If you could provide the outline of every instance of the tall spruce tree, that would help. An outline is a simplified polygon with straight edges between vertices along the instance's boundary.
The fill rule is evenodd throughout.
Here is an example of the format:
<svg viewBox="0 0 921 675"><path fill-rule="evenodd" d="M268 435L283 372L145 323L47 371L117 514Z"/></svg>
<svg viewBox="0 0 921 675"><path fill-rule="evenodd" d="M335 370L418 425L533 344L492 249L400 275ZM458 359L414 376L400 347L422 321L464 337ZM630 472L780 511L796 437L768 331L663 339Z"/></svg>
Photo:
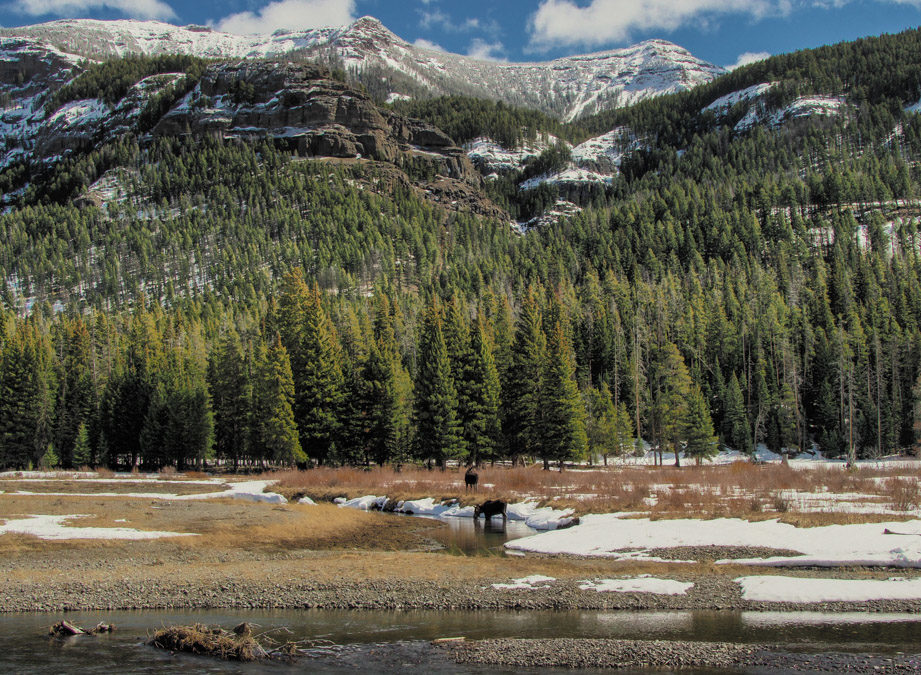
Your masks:
<svg viewBox="0 0 921 675"><path fill-rule="evenodd" d="M751 430L746 410L744 397L737 377L735 372L733 372L727 385L724 406L725 412L723 430L723 435L725 442L729 447L742 452L750 452L752 447Z"/></svg>
<svg viewBox="0 0 921 675"><path fill-rule="evenodd" d="M463 460L463 448L462 429L457 414L457 397L442 329L443 321L440 304L435 297L425 312L419 346L418 367L415 388L414 416L416 423L416 453L422 461L434 461L436 465L443 468L446 460L453 459Z"/></svg>
<svg viewBox="0 0 921 675"><path fill-rule="evenodd" d="M283 345L280 336L276 335L276 339L269 348L262 342L257 349L256 378L253 395L254 423L259 456L261 461L284 465L290 465L306 461L307 457L301 448L293 410L294 400L294 383L287 351Z"/></svg>
<svg viewBox="0 0 921 675"><path fill-rule="evenodd" d="M9 468L22 469L37 465L48 450L51 439L51 420L53 409L53 383L50 368L48 346L31 321L19 325L7 339L0 360L0 465Z"/></svg>
<svg viewBox="0 0 921 675"><path fill-rule="evenodd" d="M686 415L684 420L686 449L687 455L694 458L698 465L704 460L714 457L718 452L719 447L718 440L714 433L712 421L708 405L699 387L693 384L688 398Z"/></svg>
<svg viewBox="0 0 921 675"><path fill-rule="evenodd" d="M212 352L209 362L208 378L214 414L215 446L217 457L231 465L235 471L249 453L248 444L251 438L252 383L249 370L251 366L245 356L238 332L230 330Z"/></svg>
<svg viewBox="0 0 921 675"><path fill-rule="evenodd" d="M296 417L301 440L301 446L308 455L319 464L323 464L329 457L340 430L344 389L341 348L331 321L323 305L319 288L315 285L307 294L299 353L300 371L295 373Z"/></svg>
<svg viewBox="0 0 921 675"><path fill-rule="evenodd" d="M680 467L680 443L684 434L688 400L692 385L692 381L682 356L674 343L667 341L658 348L651 369L650 377L653 387L653 401L652 408L653 426L660 464L664 448L671 448L675 457L675 465Z"/></svg>
<svg viewBox="0 0 921 675"><path fill-rule="evenodd" d="M584 459L587 448L585 425L585 409L575 377L575 358L561 319L554 321L548 341L544 391L545 407L542 426L544 431L543 454L545 469L550 461L557 461L562 472L565 461Z"/></svg>
<svg viewBox="0 0 921 675"><path fill-rule="evenodd" d="M470 461L477 464L481 461L497 459L501 443L501 423L499 413L500 381L488 335L487 320L481 310L470 325L469 346L466 352L463 373L459 386L463 394L460 398L459 413Z"/></svg>
<svg viewBox="0 0 921 675"><path fill-rule="evenodd" d="M547 356L547 341L543 328L537 288L531 287L524 299L517 322L510 366L507 371L502 393L505 415L503 428L513 462L523 455L534 455L542 457L546 455L543 419L545 408L544 391Z"/></svg>

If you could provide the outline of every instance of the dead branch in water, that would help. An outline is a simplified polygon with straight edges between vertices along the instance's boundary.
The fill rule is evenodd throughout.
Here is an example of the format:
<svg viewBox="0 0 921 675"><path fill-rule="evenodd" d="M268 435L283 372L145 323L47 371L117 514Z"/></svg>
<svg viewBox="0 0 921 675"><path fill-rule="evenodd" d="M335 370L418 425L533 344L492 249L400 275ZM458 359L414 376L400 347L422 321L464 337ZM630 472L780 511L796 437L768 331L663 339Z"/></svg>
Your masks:
<svg viewBox="0 0 921 675"><path fill-rule="evenodd" d="M217 626L207 626L199 623L189 626L171 626L158 630L148 642L149 645L174 652L182 652L213 657L224 660L246 662L275 659L292 659L309 653L316 650L326 650L337 645L327 640L305 640L281 642L271 637L270 633L285 632L291 634L287 628L272 629L254 636L252 629L254 625L243 622L229 631Z"/></svg>

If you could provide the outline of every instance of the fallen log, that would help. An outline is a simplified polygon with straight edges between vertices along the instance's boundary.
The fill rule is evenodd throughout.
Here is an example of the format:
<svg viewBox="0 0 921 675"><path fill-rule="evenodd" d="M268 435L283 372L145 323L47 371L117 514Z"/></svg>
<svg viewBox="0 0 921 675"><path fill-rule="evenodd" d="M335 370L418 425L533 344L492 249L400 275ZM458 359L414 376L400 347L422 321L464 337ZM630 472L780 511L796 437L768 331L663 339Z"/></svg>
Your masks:
<svg viewBox="0 0 921 675"><path fill-rule="evenodd" d="M62 620L52 626L49 630L49 635L56 637L67 637L79 635L89 635L90 633L82 628L71 623L65 620Z"/></svg>

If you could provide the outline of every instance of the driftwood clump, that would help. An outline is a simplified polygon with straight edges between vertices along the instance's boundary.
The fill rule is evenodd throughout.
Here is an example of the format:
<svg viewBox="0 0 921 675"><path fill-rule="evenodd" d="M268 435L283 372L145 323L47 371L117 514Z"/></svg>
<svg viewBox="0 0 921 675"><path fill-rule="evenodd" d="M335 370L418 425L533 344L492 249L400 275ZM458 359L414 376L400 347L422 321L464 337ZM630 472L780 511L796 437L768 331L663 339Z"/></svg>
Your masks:
<svg viewBox="0 0 921 675"><path fill-rule="evenodd" d="M174 652L182 652L212 657L230 661L249 662L272 659L291 659L304 654L311 650L326 649L335 645L327 640L312 640L278 642L266 633L254 637L251 624L243 623L229 631L220 627L197 624L189 626L171 626L158 630L148 642L149 645ZM277 629L286 633L288 629Z"/></svg>
<svg viewBox="0 0 921 675"><path fill-rule="evenodd" d="M59 637L59 638L83 635L97 635L103 633L112 633L115 629L115 625L100 622L93 628L89 630L83 628L64 620L62 620L52 626L49 630L49 635L53 637Z"/></svg>

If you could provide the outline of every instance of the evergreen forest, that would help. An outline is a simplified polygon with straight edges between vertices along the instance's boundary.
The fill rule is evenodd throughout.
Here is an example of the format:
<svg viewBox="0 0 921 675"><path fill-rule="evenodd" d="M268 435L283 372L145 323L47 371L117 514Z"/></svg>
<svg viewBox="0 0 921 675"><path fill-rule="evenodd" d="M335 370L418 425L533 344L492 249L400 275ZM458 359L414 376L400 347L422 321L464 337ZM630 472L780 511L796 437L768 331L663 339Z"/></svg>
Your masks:
<svg viewBox="0 0 921 675"><path fill-rule="evenodd" d="M353 465L541 460L546 468L655 450L661 462L707 460L725 447L752 454L760 444L785 455L821 451L825 456L859 458L913 452L921 443L921 116L905 108L921 98L921 31L909 32L778 56L734 71L703 87L568 123L535 112L460 96L398 103L395 108L441 127L459 143L486 135L510 147L542 135L578 142L622 126L646 141L623 159L612 185L573 193L553 184L522 192L519 183L570 161L558 146L515 171L481 184L482 195L510 215L504 219L446 208L426 198L413 167L376 162L344 163L302 157L270 141L239 144L212 137L119 136L46 168L20 163L0 172L0 190L19 196L0 216L0 467L197 467L217 461L236 469L284 465ZM843 97L845 113L738 128L754 103L742 100L721 116L705 107L716 98L767 81L777 106L806 94ZM134 78L177 69L186 75L167 96L181 96L202 73L199 61L163 57L156 63L131 58L100 65L56 94L62 102L94 92L115 99ZM580 213L523 233L509 221L538 215L562 198L579 202ZM173 98L157 101L150 115L161 114Z"/></svg>

